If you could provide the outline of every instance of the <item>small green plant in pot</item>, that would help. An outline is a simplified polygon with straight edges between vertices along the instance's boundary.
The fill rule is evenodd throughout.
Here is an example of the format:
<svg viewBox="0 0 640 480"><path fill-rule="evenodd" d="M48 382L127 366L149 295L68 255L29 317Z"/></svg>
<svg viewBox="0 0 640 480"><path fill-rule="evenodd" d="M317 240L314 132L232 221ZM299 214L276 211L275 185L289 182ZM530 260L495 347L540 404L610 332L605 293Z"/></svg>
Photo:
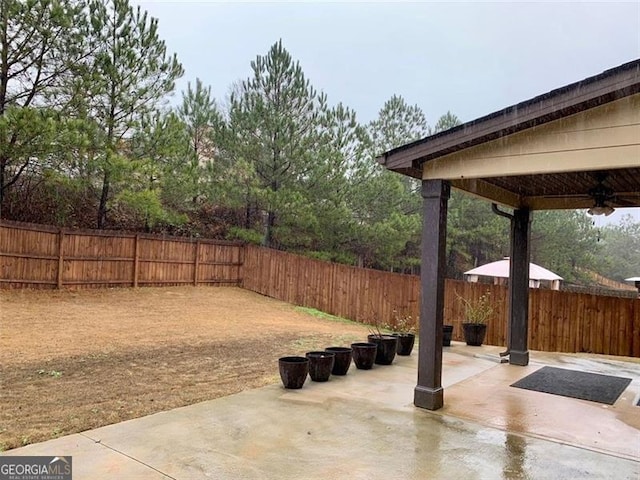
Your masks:
<svg viewBox="0 0 640 480"><path fill-rule="evenodd" d="M491 301L491 291L487 291L476 300L469 300L461 296L456 291L456 296L462 305L464 313L463 330L466 343L471 346L481 346L484 341L486 335L487 323L493 316L495 311Z"/></svg>

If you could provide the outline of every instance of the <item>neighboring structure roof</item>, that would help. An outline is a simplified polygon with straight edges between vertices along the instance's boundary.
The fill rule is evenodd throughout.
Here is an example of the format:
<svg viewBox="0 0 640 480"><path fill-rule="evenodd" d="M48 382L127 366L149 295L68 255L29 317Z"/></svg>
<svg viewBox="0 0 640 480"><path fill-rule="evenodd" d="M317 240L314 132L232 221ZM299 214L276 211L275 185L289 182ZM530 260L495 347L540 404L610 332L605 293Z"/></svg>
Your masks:
<svg viewBox="0 0 640 480"><path fill-rule="evenodd" d="M640 282L640 277L632 277L625 279L625 281L634 282Z"/></svg>
<svg viewBox="0 0 640 480"><path fill-rule="evenodd" d="M505 278L509 278L510 261L507 257L505 259L480 266L464 273L464 275L471 275L495 277ZM553 272L538 265L530 263L529 274L529 278L532 280L547 280L551 281L556 280L562 280L562 278Z"/></svg>

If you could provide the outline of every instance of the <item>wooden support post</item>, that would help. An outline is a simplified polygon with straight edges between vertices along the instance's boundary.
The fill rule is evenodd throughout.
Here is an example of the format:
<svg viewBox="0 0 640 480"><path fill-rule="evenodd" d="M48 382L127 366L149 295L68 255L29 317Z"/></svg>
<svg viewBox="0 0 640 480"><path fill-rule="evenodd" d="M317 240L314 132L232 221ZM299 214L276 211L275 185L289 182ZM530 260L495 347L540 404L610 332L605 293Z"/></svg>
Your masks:
<svg viewBox="0 0 640 480"><path fill-rule="evenodd" d="M418 368L418 382L414 392L414 405L431 410L437 410L443 406L443 389L441 384L442 370L442 361L444 301L444 291L446 264L446 233L448 200L450 195L450 184L445 180L423 180L422 185L423 209L422 243L421 252L421 295Z"/></svg>
<svg viewBox="0 0 640 480"><path fill-rule="evenodd" d="M200 253L200 240L197 240L195 244L194 265L194 273L193 282L194 286L198 286L198 279L199 269L200 257L199 259Z"/></svg>
<svg viewBox="0 0 640 480"><path fill-rule="evenodd" d="M529 265L530 261L530 249L529 244L531 216L528 208L514 209L511 227L511 246L509 292L509 331L510 341L509 364L525 366L529 364L528 338Z"/></svg>
<svg viewBox="0 0 640 480"><path fill-rule="evenodd" d="M58 260L57 283L57 288L61 289L63 285L64 258L63 246L64 238L64 230L62 227L59 232L58 247Z"/></svg>
<svg viewBox="0 0 640 480"><path fill-rule="evenodd" d="M133 286L134 288L138 287L139 265L139 243L140 238L139 234L135 234L134 253L133 276Z"/></svg>

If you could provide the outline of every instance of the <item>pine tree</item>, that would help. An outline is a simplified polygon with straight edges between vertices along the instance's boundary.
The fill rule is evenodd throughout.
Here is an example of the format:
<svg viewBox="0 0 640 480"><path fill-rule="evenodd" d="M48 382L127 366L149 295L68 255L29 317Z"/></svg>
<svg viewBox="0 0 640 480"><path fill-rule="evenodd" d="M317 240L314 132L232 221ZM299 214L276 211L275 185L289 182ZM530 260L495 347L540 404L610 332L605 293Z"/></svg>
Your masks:
<svg viewBox="0 0 640 480"><path fill-rule="evenodd" d="M369 124L369 130L375 155L379 155L385 152L429 135L431 131L422 110L416 105L409 105L402 96L394 95L385 102L376 119Z"/></svg>
<svg viewBox="0 0 640 480"><path fill-rule="evenodd" d="M60 86L72 73L72 67L89 54L82 32L86 22L84 2L77 0L1 0L0 5L0 219L7 189L11 188L25 172L41 170L45 162L64 151L70 145L63 145L61 140L71 140L68 134L74 126L60 118L59 111L64 104L64 99L60 94Z"/></svg>
<svg viewBox="0 0 640 480"><path fill-rule="evenodd" d="M437 133L441 131L447 130L454 127L459 125L462 123L458 117L454 114L448 111L448 112L440 117L436 123L433 129L433 133Z"/></svg>
<svg viewBox="0 0 640 480"><path fill-rule="evenodd" d="M191 147L196 163L202 163L211 160L214 154L214 147L212 139L212 135L214 128L221 120L221 116L217 108L215 100L211 97L211 87L205 87L200 79L197 77L194 89L189 81L187 91L182 93L182 103L178 110L178 116L185 123L190 139Z"/></svg>
<svg viewBox="0 0 640 480"><path fill-rule="evenodd" d="M216 144L220 139L218 135L223 125L223 120L215 101L211 94L211 87L205 87L200 79L196 79L195 88L189 83L187 87L187 91L182 93L182 103L177 110L178 116L185 126L189 141L189 154L184 161L188 164L184 166L191 173L190 180L192 184L193 194L191 201L195 205L200 194L201 178L205 173L214 182L218 181L225 173L222 156L218 154L220 146Z"/></svg>
<svg viewBox="0 0 640 480"><path fill-rule="evenodd" d="M101 130L104 153L97 159L100 172L100 195L97 216L97 228L103 228L106 224L109 201L112 195L111 188L112 178L121 164L117 157L127 156L128 135L140 125L142 118L157 109L167 94L173 91L175 80L183 74L183 70L175 55L168 55L165 43L159 37L157 19L151 17L139 7L134 10L128 0L91 0L89 6L91 14L89 36L94 53L84 67L73 86L78 108L97 124Z"/></svg>
<svg viewBox="0 0 640 480"><path fill-rule="evenodd" d="M314 167L315 152L319 144L318 111L324 108L326 101L324 95L318 95L306 78L298 62L294 61L280 41L273 45L266 56L259 56L251 64L253 76L242 82L238 92L234 92L231 97L229 130L230 140L228 144L233 162L247 162L252 166L248 171L254 173L259 187L256 191L256 201L265 215L263 244L270 246L276 242L275 231L278 222L282 228L290 219L300 215L305 206L304 197L301 192L303 183L309 178ZM287 236L285 230L281 238Z"/></svg>
<svg viewBox="0 0 640 480"><path fill-rule="evenodd" d="M406 269L419 262L413 252L419 240L420 224L419 208L421 199L417 193L418 182L414 179L391 172L376 163L375 158L384 152L419 139L429 134L430 130L423 112L417 105L409 105L401 96L393 95L383 106L376 119L367 126L369 140L367 146L361 154L365 156L366 161L362 162L363 168L358 169L351 178L352 190L350 202L354 217L357 221L357 233L354 246L361 266L369 266L388 269L399 268Z"/></svg>
<svg viewBox="0 0 640 480"><path fill-rule="evenodd" d="M611 278L622 281L627 278L640 276L640 222L635 221L631 215L624 216L619 225L610 225L605 228L603 232L602 251L604 255L602 272Z"/></svg>

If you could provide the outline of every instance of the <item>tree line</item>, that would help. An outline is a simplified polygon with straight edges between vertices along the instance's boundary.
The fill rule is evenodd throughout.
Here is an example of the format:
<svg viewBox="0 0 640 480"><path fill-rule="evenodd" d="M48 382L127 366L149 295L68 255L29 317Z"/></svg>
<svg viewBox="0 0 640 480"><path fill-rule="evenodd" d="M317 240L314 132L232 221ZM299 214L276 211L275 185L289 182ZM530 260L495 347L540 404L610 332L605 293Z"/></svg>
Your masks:
<svg viewBox="0 0 640 480"><path fill-rule="evenodd" d="M178 102L168 102L184 69L158 34L158 21L126 0L3 0L0 4L0 218L71 227L120 229L243 240L333 261L400 272L415 272L419 263L421 200L418 181L387 171L374 161L378 154L461 123L454 114L447 112L430 125L423 111L396 94L383 103L374 121L359 122L355 111L315 88L280 40L250 62L250 76L231 85L228 94L215 98L210 87L199 79L189 83ZM597 230L583 211L535 212L532 236L532 259L572 281L589 281L583 270L593 270L617 279L640 274L640 226L629 219L621 225ZM448 247L448 274L458 278L464 270L508 255L508 224L492 213L489 204L454 191L450 204Z"/></svg>

